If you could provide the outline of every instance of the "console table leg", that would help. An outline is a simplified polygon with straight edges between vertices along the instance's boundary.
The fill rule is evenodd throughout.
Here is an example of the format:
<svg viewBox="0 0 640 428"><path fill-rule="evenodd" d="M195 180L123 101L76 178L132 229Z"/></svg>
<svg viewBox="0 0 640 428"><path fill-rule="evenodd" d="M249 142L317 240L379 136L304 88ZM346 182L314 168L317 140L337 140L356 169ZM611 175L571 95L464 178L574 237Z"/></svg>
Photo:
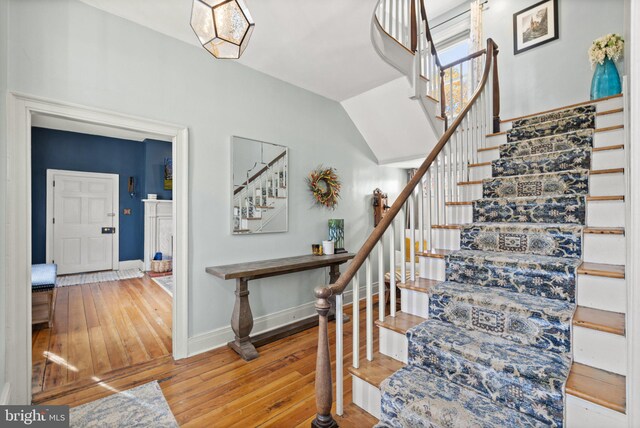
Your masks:
<svg viewBox="0 0 640 428"><path fill-rule="evenodd" d="M335 284L339 277L340 273L339 265L330 265L330 284ZM336 301L335 296L330 296L328 299L330 303L331 307L329 313L329 317L332 321L335 317ZM350 321L350 317L343 313L343 322L347 322Z"/></svg>
<svg viewBox="0 0 640 428"><path fill-rule="evenodd" d="M240 278L236 280L236 298L234 308L231 319L231 327L235 334L235 340L227 344L240 355L244 360L249 361L258 357L259 355L252 343L249 335L253 327L253 317L250 306L248 296L249 296L248 283L246 279Z"/></svg>

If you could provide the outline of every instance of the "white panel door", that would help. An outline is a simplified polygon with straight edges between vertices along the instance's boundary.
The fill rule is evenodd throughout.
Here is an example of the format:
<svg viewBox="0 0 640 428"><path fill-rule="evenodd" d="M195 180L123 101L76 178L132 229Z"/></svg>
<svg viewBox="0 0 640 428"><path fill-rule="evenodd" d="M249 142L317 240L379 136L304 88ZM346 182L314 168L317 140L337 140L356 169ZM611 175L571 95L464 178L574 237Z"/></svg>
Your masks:
<svg viewBox="0 0 640 428"><path fill-rule="evenodd" d="M49 177L52 181L50 188L53 194L49 200L53 203L52 212L52 261L58 265L58 274L64 274L110 270L114 268L114 246L118 245L116 232L117 220L117 202L118 176L113 174L104 174L63 171L50 171ZM103 230L103 228L114 228L113 233Z"/></svg>

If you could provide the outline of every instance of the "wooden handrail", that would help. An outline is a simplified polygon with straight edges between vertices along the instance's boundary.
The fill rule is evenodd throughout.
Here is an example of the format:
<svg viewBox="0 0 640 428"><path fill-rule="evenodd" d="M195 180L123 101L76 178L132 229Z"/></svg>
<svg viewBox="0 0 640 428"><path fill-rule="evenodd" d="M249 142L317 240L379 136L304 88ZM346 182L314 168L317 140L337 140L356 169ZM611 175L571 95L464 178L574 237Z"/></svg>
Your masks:
<svg viewBox="0 0 640 428"><path fill-rule="evenodd" d="M242 184L236 189L233 191L234 195L237 194L270 168L278 161L284 157L287 153L286 149L284 152L283 152L275 158L268 164L246 181Z"/></svg>
<svg viewBox="0 0 640 428"><path fill-rule="evenodd" d="M477 51L464 57L442 66L441 67L442 70L446 70L450 68L470 60L481 56L485 54L486 54L487 50L486 49L482 49L482 50Z"/></svg>
<svg viewBox="0 0 640 428"><path fill-rule="evenodd" d="M416 188L437 157L449 141L480 96L488 81L492 66L496 60L497 44L491 39L487 39L487 54L482 78L469 102L445 132L431 152L399 195L379 224L374 229L345 271L340 276L333 285L315 287L316 309L319 315L319 331L316 373L316 393L317 415L312 423L312 427L321 428L338 427L330 412L332 404L332 390L331 361L328 343L328 318L329 298L343 293L346 288L384 234Z"/></svg>

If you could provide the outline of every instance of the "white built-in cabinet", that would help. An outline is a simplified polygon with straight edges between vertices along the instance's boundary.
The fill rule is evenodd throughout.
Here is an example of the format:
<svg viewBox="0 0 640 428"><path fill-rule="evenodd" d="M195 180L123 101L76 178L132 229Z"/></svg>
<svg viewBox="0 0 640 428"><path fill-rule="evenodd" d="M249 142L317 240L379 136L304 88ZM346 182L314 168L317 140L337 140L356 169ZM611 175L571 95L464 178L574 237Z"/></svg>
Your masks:
<svg viewBox="0 0 640 428"><path fill-rule="evenodd" d="M173 218L172 220L173 205L171 200L158 200L144 199L144 261L145 271L149 271L151 267L151 262L156 252L162 252L164 258L172 257L173 253Z"/></svg>

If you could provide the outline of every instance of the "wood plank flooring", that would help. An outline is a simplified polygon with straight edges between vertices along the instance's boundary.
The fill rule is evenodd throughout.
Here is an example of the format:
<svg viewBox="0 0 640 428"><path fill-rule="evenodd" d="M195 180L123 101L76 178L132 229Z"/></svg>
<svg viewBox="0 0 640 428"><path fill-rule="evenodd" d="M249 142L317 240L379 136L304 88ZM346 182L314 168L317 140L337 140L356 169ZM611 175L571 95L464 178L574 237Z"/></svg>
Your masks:
<svg viewBox="0 0 640 428"><path fill-rule="evenodd" d="M95 383L98 376L151 361L171 354L171 308L172 298L147 276L142 278L65 287L58 288L52 328L34 329L32 339L33 363L32 389L35 400L46 396L46 392L74 384Z"/></svg>
<svg viewBox="0 0 640 428"><path fill-rule="evenodd" d="M154 360L135 370L123 370L110 376L101 376L101 384L71 386L54 390L48 396L42 395L42 402L48 404L66 404L75 406L155 380L159 382L168 403L180 425L190 427L214 426L218 427L235 426L308 427L316 412L314 386L317 338L317 327L257 348L261 355L258 359L248 362L243 361L235 352L225 347L175 362L169 357ZM378 421L351 403L351 380L347 368L352 362L352 334L351 321L345 324L344 349L344 397L345 409L344 416L337 419L341 427L363 427L373 425ZM329 327L331 352L335 357L335 322L330 322ZM360 338L365 336L365 310L360 310ZM351 307L346 307L345 312L352 316ZM365 355L364 341L359 355ZM377 328L375 332L375 345L377 349ZM332 369L335 378L335 360Z"/></svg>

